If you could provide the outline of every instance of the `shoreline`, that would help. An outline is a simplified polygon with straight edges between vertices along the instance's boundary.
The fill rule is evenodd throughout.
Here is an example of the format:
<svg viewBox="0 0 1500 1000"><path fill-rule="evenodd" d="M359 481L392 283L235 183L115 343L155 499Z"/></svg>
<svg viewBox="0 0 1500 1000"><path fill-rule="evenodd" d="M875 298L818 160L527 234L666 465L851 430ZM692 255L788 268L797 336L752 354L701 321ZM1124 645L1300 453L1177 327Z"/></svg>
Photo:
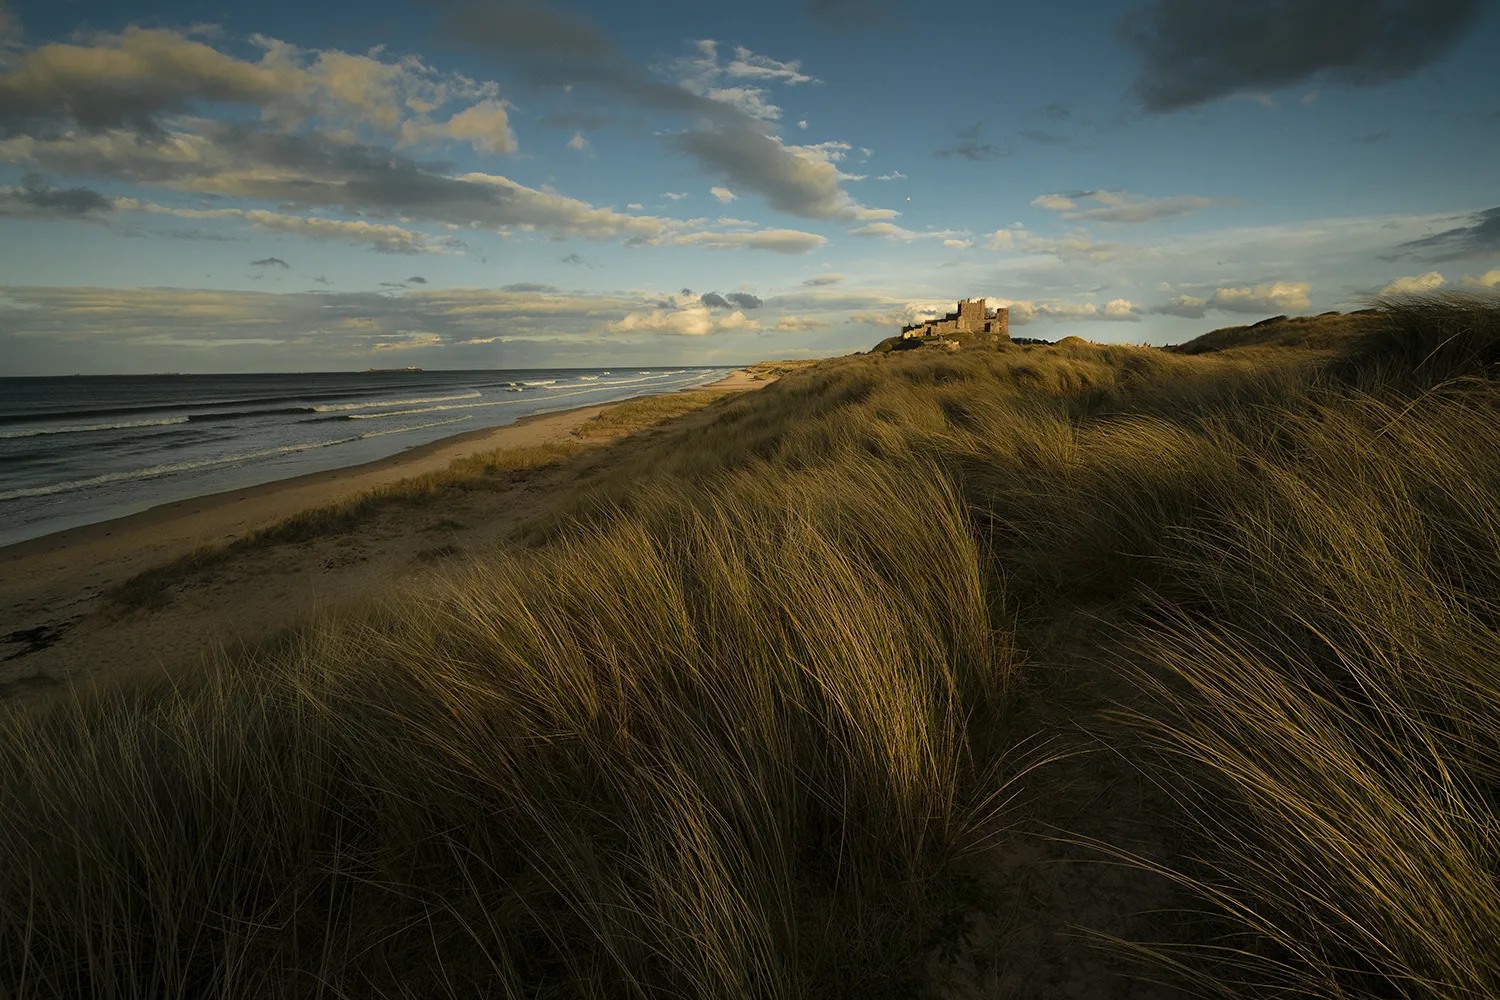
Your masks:
<svg viewBox="0 0 1500 1000"><path fill-rule="evenodd" d="M357 479L400 470L400 478L426 471L427 459L442 452L446 462L486 448L481 446L500 432L523 427L552 418L571 416L583 411L603 409L608 403L524 416L513 423L461 432L370 461L294 475L246 487L239 487L153 505L146 509L48 533L0 547L0 567L9 560L25 558L102 540L117 531L154 526L184 516L200 514L241 502L272 499L279 493L294 493L336 483L343 479ZM392 480L380 475L380 481L351 489L364 488ZM506 447L505 441L498 441L491 447ZM455 454L445 454L453 449L463 449Z"/></svg>
<svg viewBox="0 0 1500 1000"><path fill-rule="evenodd" d="M504 447L522 447L565 436L581 421L572 419L587 412L585 420L611 405L668 393L647 393L621 399L526 415L510 423L464 431L370 461L286 477L251 486L235 488L157 504L141 510L51 532L0 547L0 567L17 560L46 555L81 545L101 542L118 532L154 527L187 516L197 516L246 501L269 501L279 514L250 518L236 536L332 499L327 488L345 479L359 480L336 493L358 492L442 467L467 454ZM749 377L743 367L714 382L673 392L686 393L736 387ZM513 432L546 424L541 440ZM566 418L570 426L558 435L551 424ZM273 503L281 492L295 509L282 510L287 504ZM318 494L304 503L290 495L299 493Z"/></svg>
<svg viewBox="0 0 1500 1000"><path fill-rule="evenodd" d="M425 505L397 524L372 524L353 532L249 552L176 590L169 606L146 609L116 605L106 596L116 584L203 548L222 546L306 511L406 479L440 471L464 456L490 451L544 446L568 441L596 415L630 400L706 392L755 390L768 383L742 368L710 384L526 416L509 424L463 432L376 460L163 504L119 517L52 533L0 548L0 699L143 670L149 675L191 668L211 648L264 637L315 612L369 599L396 581L435 571L454 558L469 558L503 544L517 524L548 509L572 489L578 473L565 465L513 479L496 491L462 492Z"/></svg>

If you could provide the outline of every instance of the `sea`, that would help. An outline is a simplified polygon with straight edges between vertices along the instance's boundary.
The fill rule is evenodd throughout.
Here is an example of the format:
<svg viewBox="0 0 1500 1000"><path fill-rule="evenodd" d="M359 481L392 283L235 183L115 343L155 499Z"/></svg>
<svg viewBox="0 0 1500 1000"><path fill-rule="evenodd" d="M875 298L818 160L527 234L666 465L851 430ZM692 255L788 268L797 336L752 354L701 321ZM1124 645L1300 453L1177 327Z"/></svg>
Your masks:
<svg viewBox="0 0 1500 1000"><path fill-rule="evenodd" d="M729 373L728 368L669 368L430 371L406 370L347 373L14 377L0 378L0 546L141 511L156 505L372 461L455 434L511 423L526 416L709 384Z"/></svg>

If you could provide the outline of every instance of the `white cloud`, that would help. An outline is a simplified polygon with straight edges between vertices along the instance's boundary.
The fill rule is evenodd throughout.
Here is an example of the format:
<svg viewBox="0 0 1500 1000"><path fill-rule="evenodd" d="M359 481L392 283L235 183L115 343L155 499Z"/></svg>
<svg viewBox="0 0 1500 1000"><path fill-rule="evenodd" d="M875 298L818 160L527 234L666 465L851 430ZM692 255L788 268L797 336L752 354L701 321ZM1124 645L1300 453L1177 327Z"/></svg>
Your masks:
<svg viewBox="0 0 1500 1000"><path fill-rule="evenodd" d="M373 346L374 351L383 352L440 347L444 345L444 340L440 335L423 333L406 333L398 340L376 342ZM468 341L465 343L483 342L485 341Z"/></svg>
<svg viewBox="0 0 1500 1000"><path fill-rule="evenodd" d="M497 99L487 99L453 115L446 122L438 123L422 120L409 120L402 123L400 147L440 138L448 138L467 142L478 151L501 154L513 153L517 147L516 137L508 122L508 103Z"/></svg>
<svg viewBox="0 0 1500 1000"><path fill-rule="evenodd" d="M940 318L954 309L955 301L932 299L903 301L896 298L884 312L876 314L881 318L881 325L905 326L928 320ZM864 322L869 322L870 313L864 313Z"/></svg>
<svg viewBox="0 0 1500 1000"><path fill-rule="evenodd" d="M596 208L588 203L547 190L532 189L500 175L471 172L454 179L478 189L493 191L496 204L504 206L505 223L524 229L539 229L558 234L604 239L637 236L655 236L677 224L674 220L627 215L605 208ZM484 219L469 218L470 224L484 225ZM465 223L461 216L450 220L461 226Z"/></svg>
<svg viewBox="0 0 1500 1000"><path fill-rule="evenodd" d="M644 206L640 203L628 203L626 207L629 210L636 211L640 211L644 210Z"/></svg>
<svg viewBox="0 0 1500 1000"><path fill-rule="evenodd" d="M676 201L691 197L687 192L662 192L661 197Z"/></svg>
<svg viewBox="0 0 1500 1000"><path fill-rule="evenodd" d="M701 94L711 100L730 106L751 117L774 122L781 117L782 109L768 100L767 91L761 88L737 87L717 87L707 89Z"/></svg>
<svg viewBox="0 0 1500 1000"><path fill-rule="evenodd" d="M727 204L735 200L737 196L727 188L719 186L715 186L710 189L710 193L722 204Z"/></svg>
<svg viewBox="0 0 1500 1000"><path fill-rule="evenodd" d="M1019 300L1003 297L991 297L988 301L992 307L1003 307L1009 310L1011 324L1023 325L1040 320L1049 320L1062 322L1075 321L1137 321L1141 318L1139 309L1127 299L1111 299L1102 309L1090 302L1075 302L1063 300L1036 301L1032 300Z"/></svg>
<svg viewBox="0 0 1500 1000"><path fill-rule="evenodd" d="M131 199L122 199L116 204L120 209L167 215L194 220L239 219L249 222L260 231L300 236L326 242L335 241L366 245L380 252L409 254L426 253L451 253L463 248L462 242L453 237L436 237L397 225L373 223L363 220L341 220L317 217L305 217L273 212L267 210L170 208L153 203L141 203Z"/></svg>
<svg viewBox="0 0 1500 1000"><path fill-rule="evenodd" d="M1462 284L1467 287L1489 289L1500 289L1500 269L1495 269L1478 276L1465 275L1462 280Z"/></svg>
<svg viewBox="0 0 1500 1000"><path fill-rule="evenodd" d="M583 153L591 153L593 148L588 139L579 131L564 145L568 148Z"/></svg>
<svg viewBox="0 0 1500 1000"><path fill-rule="evenodd" d="M1115 260L1128 248L1119 243L1094 241L1085 230L1076 230L1062 238L1038 237L1016 224L1009 228L997 230L987 236L986 248L995 250L1053 257L1060 261L1072 263L1103 263Z"/></svg>
<svg viewBox="0 0 1500 1000"><path fill-rule="evenodd" d="M800 70L800 61L781 62L766 56L755 54L745 47L736 46L734 50L734 58L725 69L725 73L730 76L772 80L790 85L811 82L822 82Z"/></svg>
<svg viewBox="0 0 1500 1000"><path fill-rule="evenodd" d="M886 175L877 176L877 180L885 181L907 179L907 175L903 174L898 170L893 170L892 172Z"/></svg>
<svg viewBox="0 0 1500 1000"><path fill-rule="evenodd" d="M119 35L97 34L84 43L56 43L40 46L8 61L0 80L0 106L7 117L47 117L64 126L76 123L86 128L104 128L164 112L181 110L194 98L266 107L293 102L317 89L301 67L292 62L278 63L267 56L257 63L236 59L173 30L129 28Z"/></svg>
<svg viewBox="0 0 1500 1000"><path fill-rule="evenodd" d="M969 235L967 231L950 229L927 231L913 231L889 222L872 222L849 230L850 234L883 238L899 241L907 242L925 239L938 239L948 241L961 240Z"/></svg>
<svg viewBox="0 0 1500 1000"><path fill-rule="evenodd" d="M779 332L804 332L821 331L829 329L832 325L831 321L809 317L791 315L779 317L773 329Z"/></svg>
<svg viewBox="0 0 1500 1000"><path fill-rule="evenodd" d="M516 142L496 83L437 71L413 57L389 59L379 47L363 55L334 50L308 50L258 34L249 39L263 52L258 60L239 59L181 31L128 27L118 34L96 33L71 42L43 44L9 60L0 73L0 120L8 131L52 136L78 127L90 133L119 128L158 134L162 117L191 111L200 103L232 104L258 109L262 125L288 133L312 121L325 130L386 136L402 144L448 139L463 141L484 152L512 153ZM457 105L446 119L433 118L433 111Z"/></svg>
<svg viewBox="0 0 1500 1000"><path fill-rule="evenodd" d="M945 239L943 244L946 248L959 249L965 249L973 246L973 241L970 239Z"/></svg>
<svg viewBox="0 0 1500 1000"><path fill-rule="evenodd" d="M1300 311L1310 308L1310 282L1278 282L1241 288L1221 287L1207 297L1179 295L1165 303L1151 308L1150 312L1199 319L1211 310L1254 314L1287 310Z"/></svg>
<svg viewBox="0 0 1500 1000"><path fill-rule="evenodd" d="M1443 275L1435 271L1431 271L1419 276L1408 276L1397 278L1382 288L1378 294L1382 296L1397 294L1411 294L1437 290L1448 283Z"/></svg>
<svg viewBox="0 0 1500 1000"><path fill-rule="evenodd" d="M915 236L916 234L892 223L884 222L877 222L864 225L850 230L852 234L879 237L888 237L899 238Z"/></svg>
<svg viewBox="0 0 1500 1000"><path fill-rule="evenodd" d="M1116 223L1143 223L1184 216L1212 206L1241 204L1237 199L1219 199L1197 196L1146 197L1117 191L1096 190L1071 194L1043 194L1032 200L1032 206L1061 212L1063 218L1068 220ZM1079 201L1093 201L1102 207L1085 209L1079 208Z"/></svg>
<svg viewBox="0 0 1500 1000"><path fill-rule="evenodd" d="M655 239L643 239L626 242L644 245L661 245L692 246L712 250L756 249L785 254L807 253L822 248L828 239L818 234L786 229L770 229L751 232L716 233L712 232L678 233Z"/></svg>
<svg viewBox="0 0 1500 1000"><path fill-rule="evenodd" d="M851 147L850 143L839 141L827 141L822 143L786 147L789 152L824 163L833 163L845 159Z"/></svg>
<svg viewBox="0 0 1500 1000"><path fill-rule="evenodd" d="M757 54L742 46L735 46L733 58L726 64L720 62L717 42L708 38L694 42L695 54L676 59L661 71L676 78L680 86L696 95L732 108L754 119L773 121L780 119L783 110L771 101L769 90L762 86L745 85L746 80L767 84L794 85L819 81L802 71L798 61L785 62Z"/></svg>
<svg viewBox="0 0 1500 1000"><path fill-rule="evenodd" d="M1044 208L1059 211L1074 210L1077 202L1065 196L1056 194L1042 194L1033 199L1030 204L1034 207Z"/></svg>
<svg viewBox="0 0 1500 1000"><path fill-rule="evenodd" d="M799 120L797 123L798 128L803 129L808 128L808 124L807 120Z"/></svg>
<svg viewBox="0 0 1500 1000"><path fill-rule="evenodd" d="M620 320L607 325L610 333L654 333L684 336L703 336L727 331L760 329L759 323L746 317L743 312L737 310L726 315L717 314L702 305L670 310L658 309L629 313Z"/></svg>
<svg viewBox="0 0 1500 1000"><path fill-rule="evenodd" d="M1192 318L1201 318L1207 311L1208 298L1185 295L1177 295L1165 303L1156 307L1153 311L1161 314L1174 315Z"/></svg>
<svg viewBox="0 0 1500 1000"><path fill-rule="evenodd" d="M1091 303L1041 303L1034 305L1034 313L1039 317L1062 320L1078 320L1093 319L1099 317L1099 310Z"/></svg>
<svg viewBox="0 0 1500 1000"><path fill-rule="evenodd" d="M851 148L844 142L827 142L806 146L789 146L752 126L681 132L669 138L669 145L696 158L708 171L722 176L735 191L752 190L766 197L772 208L805 218L855 220L890 218L900 214L893 210L864 208L839 186L843 176L835 163Z"/></svg>
<svg viewBox="0 0 1500 1000"><path fill-rule="evenodd" d="M1272 284L1263 284L1248 288L1219 288L1209 300L1209 304L1228 311L1253 313L1280 309L1303 310L1311 306L1309 295L1311 283L1278 281Z"/></svg>

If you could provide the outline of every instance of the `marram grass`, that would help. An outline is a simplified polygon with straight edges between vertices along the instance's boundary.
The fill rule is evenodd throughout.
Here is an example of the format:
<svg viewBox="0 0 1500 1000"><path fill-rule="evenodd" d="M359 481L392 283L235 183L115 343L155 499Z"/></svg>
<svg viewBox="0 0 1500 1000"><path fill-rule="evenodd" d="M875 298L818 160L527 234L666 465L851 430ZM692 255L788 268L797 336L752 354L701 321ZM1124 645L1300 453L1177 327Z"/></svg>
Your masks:
<svg viewBox="0 0 1500 1000"><path fill-rule="evenodd" d="M969 724L998 710L1012 661L986 601L981 555L955 491L935 468L914 483L868 460L815 473L733 476L691 504L663 489L641 496L633 519L533 554L474 567L440 592L403 595L357 619L325 622L248 661L219 664L190 688L133 693L10 716L0 752L5 800L20 807L0 838L0 956L7 982L26 996L589 995L795 996L810 985L853 997L889 983L932 879L986 815L990 773L969 747ZM920 531L887 517L890 507L912 501L926 510Z"/></svg>
<svg viewBox="0 0 1500 1000"><path fill-rule="evenodd" d="M743 997L908 995L921 986L954 899L951 862L965 852L982 864L988 830L1007 821L1012 697L1033 640L1058 623L1097 622L1070 644L1078 673L1121 670L1139 692L1116 713L1139 735L1115 747L1168 790L1177 855L1101 846L1178 882L1212 921L1193 939L1121 944L1206 996L1477 999L1500 989L1500 381L1500 308L1493 297L1396 301L1330 335L1298 328L1298 346L1257 346L1250 330L1195 354L1083 343L851 357L800 369L655 442L530 529L524 542L453 573L448 585L317 624L181 687L106 691L8 715L0 742L0 792L14 821L0 827L0 992L19 997L276 996Z"/></svg>

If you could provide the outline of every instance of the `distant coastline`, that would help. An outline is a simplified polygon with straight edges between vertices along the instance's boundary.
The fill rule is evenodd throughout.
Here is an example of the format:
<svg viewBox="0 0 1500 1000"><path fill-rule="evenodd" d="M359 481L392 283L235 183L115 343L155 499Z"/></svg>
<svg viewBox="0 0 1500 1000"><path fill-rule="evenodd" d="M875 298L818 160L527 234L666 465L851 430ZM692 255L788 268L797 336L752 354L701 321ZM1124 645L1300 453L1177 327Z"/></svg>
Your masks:
<svg viewBox="0 0 1500 1000"><path fill-rule="evenodd" d="M506 425L526 416L695 386L722 376L727 368L649 369L619 372L594 369L481 370L424 373L414 368L344 373L209 375L171 377L105 376L74 380L6 381L0 399L0 546L186 499L337 468L360 465L472 429Z"/></svg>

